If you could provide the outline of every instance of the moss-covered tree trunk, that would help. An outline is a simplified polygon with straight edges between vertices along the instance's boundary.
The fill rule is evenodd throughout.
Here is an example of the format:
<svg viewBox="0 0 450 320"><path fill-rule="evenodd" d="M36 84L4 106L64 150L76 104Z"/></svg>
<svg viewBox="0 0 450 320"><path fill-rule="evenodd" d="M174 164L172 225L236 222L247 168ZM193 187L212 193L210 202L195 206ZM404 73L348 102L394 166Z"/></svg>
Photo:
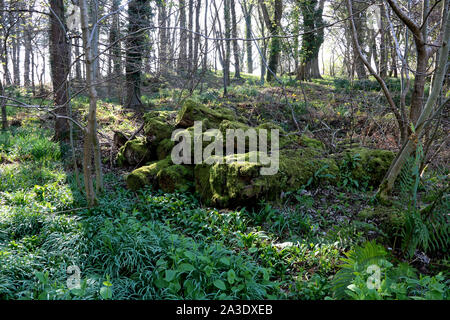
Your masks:
<svg viewBox="0 0 450 320"><path fill-rule="evenodd" d="M324 32L320 28L323 24L322 16L324 3L324 0L316 1L318 0L298 0L297 3L303 18L303 31L302 44L300 56L300 63L297 72L297 80L309 80L312 78L321 78L318 63L319 61L319 54L320 48L323 42Z"/></svg>
<svg viewBox="0 0 450 320"><path fill-rule="evenodd" d="M128 5L128 11L129 19L126 56L126 106L129 108L136 109L142 106L141 97L141 78L142 56L145 41L144 36L144 32L140 30L144 27L149 8L147 8L148 4L148 0L133 0Z"/></svg>
<svg viewBox="0 0 450 320"><path fill-rule="evenodd" d="M271 37L269 47L268 70L266 79L270 82L274 79L277 72L280 56L281 50L281 38L279 37L281 29L281 20L282 16L283 6L282 0L273 0L273 14L271 18L271 16L265 2L263 0L259 0L259 3L264 20L266 26L270 33Z"/></svg>

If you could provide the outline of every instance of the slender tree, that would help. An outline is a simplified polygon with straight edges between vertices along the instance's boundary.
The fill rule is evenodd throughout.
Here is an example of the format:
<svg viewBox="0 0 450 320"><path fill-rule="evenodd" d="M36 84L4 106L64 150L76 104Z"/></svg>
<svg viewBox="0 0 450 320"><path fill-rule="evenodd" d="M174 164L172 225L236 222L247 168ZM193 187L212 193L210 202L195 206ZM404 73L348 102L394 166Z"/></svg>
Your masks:
<svg viewBox="0 0 450 320"><path fill-rule="evenodd" d="M185 0L180 0L179 3L180 17L179 21L180 27L180 44L179 48L178 67L178 73L182 75L187 71L188 64L187 57L187 51L188 35L186 29L186 5Z"/></svg>
<svg viewBox="0 0 450 320"><path fill-rule="evenodd" d="M230 67L231 45L231 7L230 9L231 4L231 0L224 0L224 6L225 34L225 41L224 64L223 70L224 74L224 79L226 82L227 87L230 83Z"/></svg>
<svg viewBox="0 0 450 320"><path fill-rule="evenodd" d="M235 73L234 77L237 79L241 79L240 70L240 61L239 48L237 38L238 38L237 25L236 13L235 6L235 0L231 0L230 7L231 11L232 25L232 35L233 39L232 43L233 45L234 67Z"/></svg>
<svg viewBox="0 0 450 320"><path fill-rule="evenodd" d="M253 3L247 0L243 0L242 3L242 9L244 13L245 22L246 26L246 46L247 68L247 72L251 74L252 72L253 74L253 60L252 45L252 41L248 40L252 38L252 19Z"/></svg>

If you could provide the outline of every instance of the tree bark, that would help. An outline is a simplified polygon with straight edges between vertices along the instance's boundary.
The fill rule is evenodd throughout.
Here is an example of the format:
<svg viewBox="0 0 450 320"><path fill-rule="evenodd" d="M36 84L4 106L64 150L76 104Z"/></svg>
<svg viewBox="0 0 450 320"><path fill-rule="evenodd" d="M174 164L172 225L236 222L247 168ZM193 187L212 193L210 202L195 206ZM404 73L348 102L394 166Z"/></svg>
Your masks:
<svg viewBox="0 0 450 320"><path fill-rule="evenodd" d="M235 0L231 0L231 6L232 30L232 35L233 39L232 43L233 45L234 65L235 73L234 77L235 79L239 79L241 78L240 71L240 67L239 48L237 38L238 37L237 30L236 12L235 7Z"/></svg>
<svg viewBox="0 0 450 320"><path fill-rule="evenodd" d="M227 87L230 83L230 67L231 45L231 40L229 40L231 37L231 10L230 6L231 4L231 0L224 0L224 6L225 34L225 45L224 62L224 66L223 70L224 74L224 77Z"/></svg>
<svg viewBox="0 0 450 320"><path fill-rule="evenodd" d="M94 60L98 59L94 55L93 44L89 37L88 13L87 12L88 8L86 0L80 0L80 10L82 29L84 53L85 53L86 76L86 80L89 96L89 107L87 125L85 129L83 163L83 170L86 196L90 207L94 206L97 200L93 187L93 182L91 177L92 173L92 150L94 157L94 162L96 181L96 188L97 192L101 192L103 189L103 179L102 175L100 151L97 134L96 108L97 106L97 93L94 80L95 78L95 65Z"/></svg>
<svg viewBox="0 0 450 320"><path fill-rule="evenodd" d="M381 22L380 35L380 51L379 68L380 77L384 79L387 77L387 60L386 39L386 17L385 8L383 4L381 4L380 7Z"/></svg>
<svg viewBox="0 0 450 320"><path fill-rule="evenodd" d="M324 30L319 28L323 25L322 16L324 4L324 0L317 1L317 0L306 1L300 0L298 3L303 19L303 28L304 34L302 38L302 48L300 65L297 71L297 80L309 80L312 78L321 78L318 62L319 60L319 54L320 48L323 42Z"/></svg>
<svg viewBox="0 0 450 320"><path fill-rule="evenodd" d="M208 48L208 39L205 39L204 51L203 64L203 70L206 71L207 69ZM207 33L208 27L207 21L208 13L208 0L205 0L205 9L204 20L205 30L205 34L209 34Z"/></svg>
<svg viewBox="0 0 450 320"><path fill-rule="evenodd" d="M30 59L32 47L31 27L30 26L31 22L25 20L24 23L24 45L25 49L24 60L24 86L26 87L30 87ZM31 13L30 13L26 16L31 20ZM29 10L31 11L32 10L32 6L30 6Z"/></svg>
<svg viewBox="0 0 450 320"><path fill-rule="evenodd" d="M0 106L2 122L2 130L6 130L8 127L6 105L6 101L4 98L0 98ZM4 89L1 78L0 80L0 95L4 96Z"/></svg>
<svg viewBox="0 0 450 320"><path fill-rule="evenodd" d="M359 3L355 0L352 0L352 7L355 8L354 15L355 15L353 19L358 39L358 44L359 42L363 55L364 53L364 45L365 41L364 32L365 31L363 25L365 22L365 14L362 10L364 4ZM353 57L354 69L356 72L358 79L367 79L367 74L364 65L364 63L358 53L359 52L352 41L353 47Z"/></svg>
<svg viewBox="0 0 450 320"><path fill-rule="evenodd" d="M251 3L247 4L247 0L243 0L242 7L244 13L246 26L246 39L248 40L252 38L252 16L253 4ZM246 41L246 46L247 68L247 72L250 74L254 73L253 72L253 60L252 45L252 41Z"/></svg>
<svg viewBox="0 0 450 320"><path fill-rule="evenodd" d="M179 1L180 7L180 29L181 27L180 34L180 48L178 62L178 72L181 76L182 75L187 71L187 45L188 37L186 29L185 31L186 25L186 8L185 0L181 0Z"/></svg>
<svg viewBox="0 0 450 320"><path fill-rule="evenodd" d="M133 0L128 5L128 10L129 20L127 44L126 59L126 97L127 95L126 104L127 108L136 109L142 108L141 95L141 79L142 57L145 39L143 31L140 31L145 25L148 1L146 0Z"/></svg>
<svg viewBox="0 0 450 320"><path fill-rule="evenodd" d="M433 78L431 91L423 110L420 115L415 126L415 131L406 142L392 163L385 177L379 187L377 195L382 199L386 199L387 195L390 193L399 174L403 166L410 155L415 150L418 143L426 132L430 123L429 119L433 118L433 110L442 88L447 68L449 53L450 29L450 14L446 14L442 18L444 22L445 30L443 37L442 45L439 51L439 62Z"/></svg>
<svg viewBox="0 0 450 320"><path fill-rule="evenodd" d="M64 5L63 0L51 1L50 26L50 46L49 50L50 52L51 72L53 88L54 101L57 108L55 112L58 116L67 117L68 113L68 86L67 79L69 71L70 57L69 44L65 32L67 29L64 11ZM57 117L55 121L55 139L59 141L68 141L69 137L69 127L67 119Z"/></svg>
<svg viewBox="0 0 450 320"><path fill-rule="evenodd" d="M188 28L190 32L187 34L188 38L188 68L189 72L192 72L193 66L193 36L192 32L194 29L194 2L193 0L189 0L188 9Z"/></svg>
<svg viewBox="0 0 450 320"><path fill-rule="evenodd" d="M269 30L272 37L270 42L269 51L268 67L272 72L267 72L267 81L271 82L274 78L274 76L277 72L281 50L281 39L278 37L281 30L281 22L283 6L282 0L274 0L274 13L272 19L270 16L264 0L259 0L259 3L261 10L267 29Z"/></svg>
<svg viewBox="0 0 450 320"><path fill-rule="evenodd" d="M201 33L200 24L200 18L201 4L201 0L197 0L196 3L195 24L195 29L196 33L194 39L194 44L193 69L195 71L197 71L197 69L199 61L199 57L200 37L200 31Z"/></svg>

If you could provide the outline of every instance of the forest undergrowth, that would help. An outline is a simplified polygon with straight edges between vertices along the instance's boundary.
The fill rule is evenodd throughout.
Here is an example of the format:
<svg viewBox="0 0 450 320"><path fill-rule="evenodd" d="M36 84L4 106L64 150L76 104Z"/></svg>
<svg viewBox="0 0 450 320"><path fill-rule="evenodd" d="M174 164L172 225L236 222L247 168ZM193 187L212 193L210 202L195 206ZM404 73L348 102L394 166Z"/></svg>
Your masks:
<svg viewBox="0 0 450 320"><path fill-rule="evenodd" d="M134 193L126 189L123 178L126 173L114 166L114 148L108 144L115 129L131 134L139 126L138 117L118 106L114 99L103 99L99 104L98 120L102 136L106 191L98 197L98 205L88 210L83 192L77 185L72 166L69 146L52 141L52 130L40 119L46 115L38 112L8 109L8 115L18 123L0 134L0 299L354 299L449 299L448 246L448 195L432 207L445 227L433 236L431 225L418 221L417 210L410 205L412 199L421 203L434 203L436 194L448 183L448 169L437 162L418 182L402 180L397 201L389 207L376 203L371 189L350 175L345 183L335 186L324 185L317 181L285 194L281 204L262 202L253 208L217 209L205 206L194 193L165 193L148 187ZM378 139L381 128L389 135L390 122L386 120L384 109L368 113L363 106L370 101L374 105L381 99L377 93L337 79L318 80L304 88L290 86L286 78L287 92L277 95L275 87L261 87L250 79L245 83L232 86L227 100L220 99L220 92L213 88L193 93L194 98L204 103L232 106L251 122L265 118L291 130L293 125L288 113L277 110L288 99L305 131L310 132L333 150L355 143L387 148L396 138ZM149 109L174 108L180 92L162 89L142 97ZM87 102L83 96L73 100L73 108L83 120L82 111ZM397 215L402 222L396 225L386 225L386 215ZM70 288L69 281L79 274L80 287ZM412 243L405 240L410 236L425 240ZM348 160L348 166L358 161L356 157ZM28 99L24 92L17 92L18 97ZM341 167L341 175L348 174L348 169ZM344 98L351 91L353 99ZM382 210L385 215L374 214Z"/></svg>

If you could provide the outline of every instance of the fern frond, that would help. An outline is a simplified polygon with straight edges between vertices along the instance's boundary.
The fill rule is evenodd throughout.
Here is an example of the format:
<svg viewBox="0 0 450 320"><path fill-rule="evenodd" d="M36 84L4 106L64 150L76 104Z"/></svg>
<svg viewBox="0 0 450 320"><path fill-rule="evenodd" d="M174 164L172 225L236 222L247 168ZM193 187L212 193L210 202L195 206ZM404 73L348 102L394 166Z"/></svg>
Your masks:
<svg viewBox="0 0 450 320"><path fill-rule="evenodd" d="M356 247L352 250L346 253L347 258L343 258L340 260L344 263L340 267L341 269L336 274L332 282L332 289L336 298L341 299L347 297L346 290L348 285L350 285L355 277L355 273L364 271L369 265L376 264L380 264L380 261L384 259L388 254L384 247L372 241L371 242L367 242L361 247Z"/></svg>

